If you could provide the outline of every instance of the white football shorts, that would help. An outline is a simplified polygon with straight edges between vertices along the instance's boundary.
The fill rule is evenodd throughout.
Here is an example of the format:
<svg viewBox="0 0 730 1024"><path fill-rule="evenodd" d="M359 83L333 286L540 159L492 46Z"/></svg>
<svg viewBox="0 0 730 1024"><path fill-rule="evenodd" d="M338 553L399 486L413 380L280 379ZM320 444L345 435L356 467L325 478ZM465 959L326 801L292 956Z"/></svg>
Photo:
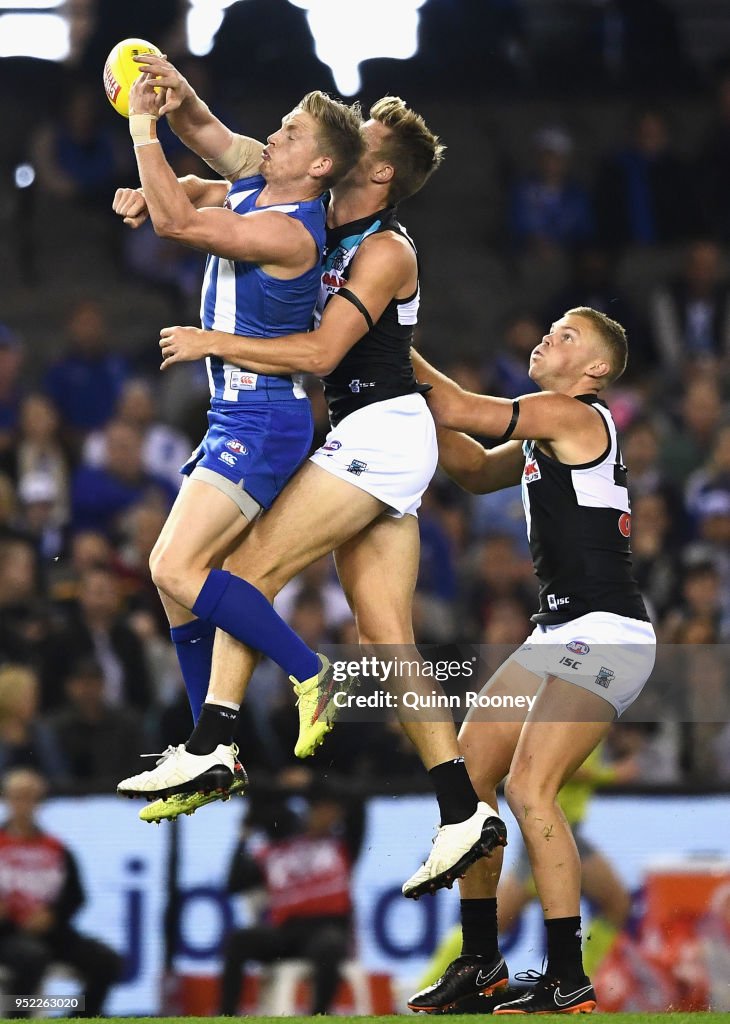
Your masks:
<svg viewBox="0 0 730 1024"><path fill-rule="evenodd" d="M618 717L636 700L653 670L656 653L656 637L651 623L606 612L592 612L558 625L537 625L525 642L510 658L538 676L549 674L593 692L612 704Z"/></svg>
<svg viewBox="0 0 730 1024"><path fill-rule="evenodd" d="M388 505L387 513L397 519L409 514L416 516L422 497L432 478L438 462L438 452L434 420L423 396L416 393L373 403L350 414L328 433L325 443L311 456L311 461L328 472L371 494Z"/></svg>

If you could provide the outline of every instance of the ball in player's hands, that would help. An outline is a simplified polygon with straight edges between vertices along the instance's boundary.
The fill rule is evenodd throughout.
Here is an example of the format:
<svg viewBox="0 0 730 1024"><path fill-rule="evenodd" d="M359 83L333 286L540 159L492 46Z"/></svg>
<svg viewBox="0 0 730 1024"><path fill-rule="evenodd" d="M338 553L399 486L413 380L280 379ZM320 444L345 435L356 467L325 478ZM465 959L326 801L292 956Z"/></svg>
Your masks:
<svg viewBox="0 0 730 1024"><path fill-rule="evenodd" d="M161 56L161 51L153 44L145 40L136 38L128 38L117 44L111 51L104 65L103 77L105 92L112 106L124 117L129 117L129 95L131 87L143 70L134 60L135 55L150 53Z"/></svg>

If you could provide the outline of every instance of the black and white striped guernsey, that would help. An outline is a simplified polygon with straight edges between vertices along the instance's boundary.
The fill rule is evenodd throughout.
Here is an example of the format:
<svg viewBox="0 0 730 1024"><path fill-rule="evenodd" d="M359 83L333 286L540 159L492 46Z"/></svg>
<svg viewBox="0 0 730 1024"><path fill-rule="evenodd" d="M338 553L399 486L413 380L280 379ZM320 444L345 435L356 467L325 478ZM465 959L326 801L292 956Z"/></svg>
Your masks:
<svg viewBox="0 0 730 1024"><path fill-rule="evenodd" d="M630 540L631 522L627 477L613 419L605 402L593 395L580 395L577 400L591 406L603 419L607 436L607 447L601 456L591 462L578 465L563 464L541 451L535 441L524 441L525 464L522 477L522 491L530 548L539 585L539 610L531 619L538 624L551 625L567 622L590 612L603 611L648 622L648 615L632 573Z"/></svg>
<svg viewBox="0 0 730 1024"><path fill-rule="evenodd" d="M336 426L345 416L365 406L384 400L429 390L428 386L418 385L409 356L419 309L420 293L418 282L413 294L403 299L392 299L377 321L345 355L335 370L323 380L324 390L332 425ZM397 220L395 208L391 207L357 221L326 230L326 251L320 293L315 312L315 322L317 326L329 298L346 285L354 258L362 242L371 235L387 231L402 235L415 250L414 243Z"/></svg>

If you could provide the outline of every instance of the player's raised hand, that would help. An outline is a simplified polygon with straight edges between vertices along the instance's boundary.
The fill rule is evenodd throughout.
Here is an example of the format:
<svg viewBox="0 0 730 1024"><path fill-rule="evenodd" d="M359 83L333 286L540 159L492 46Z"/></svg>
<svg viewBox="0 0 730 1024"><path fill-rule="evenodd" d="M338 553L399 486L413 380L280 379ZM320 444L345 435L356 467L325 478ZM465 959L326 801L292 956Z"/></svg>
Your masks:
<svg viewBox="0 0 730 1024"><path fill-rule="evenodd" d="M148 219L149 214L145 197L141 189L125 188L120 188L116 191L112 206L114 212L123 218L123 223L135 230Z"/></svg>
<svg viewBox="0 0 730 1024"><path fill-rule="evenodd" d="M208 344L209 340L208 336L209 332L193 327L172 326L163 328L160 332L160 345L162 357L161 369L164 370L176 363L188 361L193 361L204 358L209 354Z"/></svg>
<svg viewBox="0 0 730 1024"><path fill-rule="evenodd" d="M139 54L133 58L139 65L142 70L155 77L155 86L164 91L164 97L157 114L162 116L178 109L189 95L193 95L193 89L185 78L165 56L159 57L153 54Z"/></svg>
<svg viewBox="0 0 730 1024"><path fill-rule="evenodd" d="M143 72L135 81L130 88L129 103L130 115L137 114L150 114L157 118L160 114L160 108L163 97L155 91L155 82L153 76Z"/></svg>

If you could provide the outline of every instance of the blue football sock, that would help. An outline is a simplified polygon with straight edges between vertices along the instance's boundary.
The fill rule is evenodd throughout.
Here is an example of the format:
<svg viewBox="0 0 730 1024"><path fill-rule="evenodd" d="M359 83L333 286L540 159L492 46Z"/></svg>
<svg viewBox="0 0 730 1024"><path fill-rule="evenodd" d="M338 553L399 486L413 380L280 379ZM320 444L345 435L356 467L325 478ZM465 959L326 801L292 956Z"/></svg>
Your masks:
<svg viewBox="0 0 730 1024"><path fill-rule="evenodd" d="M170 634L175 647L194 721L197 723L207 692L211 672L215 626L210 622L195 619L183 625L171 628Z"/></svg>
<svg viewBox="0 0 730 1024"><path fill-rule="evenodd" d="M191 611L199 618L220 628L248 646L263 653L283 668L290 675L301 681L311 677L319 672L319 660L316 655L283 620L260 591L243 579L223 570L212 569L209 574Z"/></svg>

